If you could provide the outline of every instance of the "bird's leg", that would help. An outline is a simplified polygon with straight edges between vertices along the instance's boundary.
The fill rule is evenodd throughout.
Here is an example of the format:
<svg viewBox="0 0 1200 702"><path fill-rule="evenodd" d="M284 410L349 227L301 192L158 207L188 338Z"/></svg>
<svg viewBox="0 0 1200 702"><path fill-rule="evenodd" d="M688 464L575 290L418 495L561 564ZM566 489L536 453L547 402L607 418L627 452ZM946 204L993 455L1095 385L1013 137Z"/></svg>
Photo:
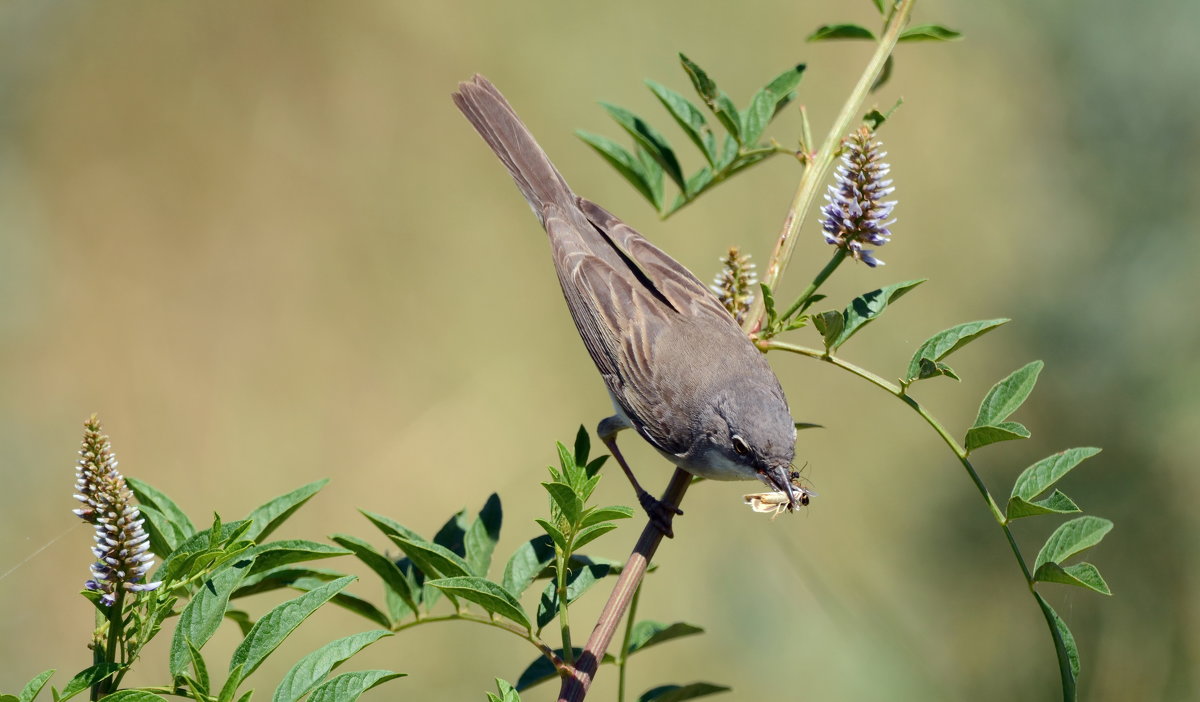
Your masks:
<svg viewBox="0 0 1200 702"><path fill-rule="evenodd" d="M639 503L647 514L652 524L668 538L673 538L672 520L674 516L684 514L679 508L655 498L642 487L625 460L616 443L616 433L628 426L620 416L613 416L602 421L598 427L597 433L610 452L620 465L635 490Z"/></svg>

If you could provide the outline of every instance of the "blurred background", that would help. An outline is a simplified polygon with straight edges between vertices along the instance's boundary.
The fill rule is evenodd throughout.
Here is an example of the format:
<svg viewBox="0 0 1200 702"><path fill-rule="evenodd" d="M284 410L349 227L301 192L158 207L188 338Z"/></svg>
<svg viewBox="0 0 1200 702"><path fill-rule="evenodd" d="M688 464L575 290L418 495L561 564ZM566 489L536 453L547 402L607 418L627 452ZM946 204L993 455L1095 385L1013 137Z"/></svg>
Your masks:
<svg viewBox="0 0 1200 702"><path fill-rule="evenodd" d="M800 173L782 157L733 180L665 223L571 132L578 127L626 141L595 101L620 103L660 125L692 169L698 157L640 81L647 76L690 94L675 54L682 50L708 69L739 105L790 63L809 64L798 93L822 135L871 54L867 43L804 44L803 37L822 22L878 22L871 2L637 2L179 3L10 0L0 5L0 431L5 487L0 492L0 691L13 692L41 669L57 667L56 686L90 663L91 606L76 594L88 574L90 529L69 513L82 420L99 411L124 470L174 496L198 523L239 517L269 498L320 477L334 478L277 536L318 539L342 531L385 545L355 508L379 511L431 536L451 513L499 491L507 517L497 560L535 533L554 443L603 418L610 404L561 301L543 235L504 171L448 100L457 82L482 71L504 91L578 191L612 209L707 280L727 245L739 244L765 263ZM1196 700L1200 686L1199 432L1200 332L1193 309L1200 290L1200 95L1196 90L1200 5L1182 0L1147 3L962 3L922 0L914 22L941 22L966 33L966 42L901 45L893 80L874 100L906 103L882 131L901 201L882 270L845 265L828 287L831 304L899 279L931 278L843 349L846 358L895 378L923 338L961 321L1007 316L1015 321L950 359L964 382L935 378L914 391L960 437L990 384L1035 357L1047 361L1038 389L1016 416L1035 436L980 451L976 466L1000 499L1023 467L1063 447L1104 447L1061 485L1087 512L1115 520L1117 528L1086 558L1101 567L1115 597L1060 586L1043 588L1080 642L1083 700ZM772 356L797 418L828 427L801 433L797 456L820 496L805 513L770 521L740 504L749 485L706 483L694 489L641 599L644 618L701 624L708 634L647 652L631 664L631 690L705 679L735 688L725 699L1057 700L1060 688L1050 637L1003 538L961 467L914 414L863 382L810 359ZM346 666L410 672L372 698L480 700L496 676L515 679L534 651L499 632L450 623L384 639ZM332 608L309 620L254 678L261 698L296 659L329 639L373 627ZM831 254L809 222L780 297L795 295ZM624 442L647 484L665 485L669 466L632 436ZM1018 521L1014 529L1031 559L1057 520ZM639 528L632 523L595 544L595 553L624 558ZM615 470L600 483L599 502L633 504L630 488ZM572 611L583 637L608 592L603 585ZM158 646L130 683L164 683L164 646ZM767 133L793 144L800 121L793 107ZM238 638L226 630L212 643L216 668ZM616 676L606 667L592 697L612 699ZM368 578L353 591L380 602L378 581ZM262 597L246 606L259 615L280 598ZM524 699L553 699L549 684Z"/></svg>

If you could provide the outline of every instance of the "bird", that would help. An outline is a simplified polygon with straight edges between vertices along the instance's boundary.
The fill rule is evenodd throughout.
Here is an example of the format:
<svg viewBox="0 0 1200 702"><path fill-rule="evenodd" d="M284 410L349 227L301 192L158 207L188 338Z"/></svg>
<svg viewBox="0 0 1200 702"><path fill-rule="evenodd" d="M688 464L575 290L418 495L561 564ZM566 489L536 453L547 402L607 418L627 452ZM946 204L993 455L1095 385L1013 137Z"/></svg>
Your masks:
<svg viewBox="0 0 1200 702"><path fill-rule="evenodd" d="M617 446L617 433L630 427L672 464L698 477L716 480L760 480L786 497L788 510L798 509L805 494L791 482L796 430L782 387L766 359L711 291L683 266L603 207L575 194L507 100L489 80L477 74L451 95L454 103L502 162L548 235L557 278L575 326L610 395L615 412L598 424L597 433L630 480L642 508L665 536L673 536L672 519L682 511L655 498L642 487Z"/></svg>

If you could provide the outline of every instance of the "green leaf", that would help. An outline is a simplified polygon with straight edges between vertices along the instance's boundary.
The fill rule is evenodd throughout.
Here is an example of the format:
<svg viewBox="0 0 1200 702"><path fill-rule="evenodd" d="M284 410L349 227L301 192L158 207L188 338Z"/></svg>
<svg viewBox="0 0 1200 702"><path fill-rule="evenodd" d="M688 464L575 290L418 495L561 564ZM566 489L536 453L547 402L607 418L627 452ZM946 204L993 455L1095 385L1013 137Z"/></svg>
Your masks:
<svg viewBox="0 0 1200 702"><path fill-rule="evenodd" d="M173 675L182 675L191 663L190 646L201 649L216 632L225 614L230 596L241 584L245 576L250 573L255 562L254 556L249 557L226 565L212 574L196 592L181 612L172 641L169 656L169 672Z"/></svg>
<svg viewBox="0 0 1200 702"><path fill-rule="evenodd" d="M348 576L320 586L298 597L278 605L256 623L232 655L230 665L231 677L235 677L232 671L240 668L238 675L242 681L251 674L305 619L357 578Z"/></svg>
<svg viewBox="0 0 1200 702"><path fill-rule="evenodd" d="M486 577L500 532L503 515L500 499L496 493L492 493L487 499L474 520L464 534L464 558L476 576Z"/></svg>
<svg viewBox="0 0 1200 702"><path fill-rule="evenodd" d="M822 425L813 423L801 422L794 422L794 427L798 430L810 429L817 428L826 428Z"/></svg>
<svg viewBox="0 0 1200 702"><path fill-rule="evenodd" d="M764 89L774 97L774 103L773 116L781 110L795 98L795 90L806 68L806 64L798 64L783 72L767 84Z"/></svg>
<svg viewBox="0 0 1200 702"><path fill-rule="evenodd" d="M1099 453L1102 449L1090 447L1078 447L1059 452L1041 460L1025 469L1017 479L1012 490L1011 497L1029 501L1042 493L1063 477L1081 462Z"/></svg>
<svg viewBox="0 0 1200 702"><path fill-rule="evenodd" d="M75 675L55 697L55 702L62 702L90 688L94 685L108 678L124 667L118 663L103 662L86 668Z"/></svg>
<svg viewBox="0 0 1200 702"><path fill-rule="evenodd" d="M1077 698L1077 688L1076 683L1080 670L1079 654L1074 637L1065 623L1043 597L1035 590L1034 595L1045 616L1053 638L1059 663L1064 702L1074 702Z"/></svg>
<svg viewBox="0 0 1200 702"><path fill-rule="evenodd" d="M1081 511L1077 505L1067 496L1059 490L1055 490L1050 496L1043 500L1037 501L1031 501L1018 497L1010 498L1006 510L1006 519L1011 520L1019 518L1044 514L1057 514L1076 513Z"/></svg>
<svg viewBox="0 0 1200 702"><path fill-rule="evenodd" d="M331 679L317 687L308 698L308 702L354 702L366 691L376 686L393 679L406 676L406 674L383 670L369 670L344 673Z"/></svg>
<svg viewBox="0 0 1200 702"><path fill-rule="evenodd" d="M113 693L100 698L105 702L167 702L165 698L153 693L144 690L132 689L125 689Z"/></svg>
<svg viewBox="0 0 1200 702"><path fill-rule="evenodd" d="M382 612L371 603L356 595L346 592L339 592L329 601L334 605L358 615L379 626L388 627L392 626L391 620ZM293 588L307 592L312 591L322 586L329 581L319 577L296 578L290 585Z"/></svg>
<svg viewBox="0 0 1200 702"><path fill-rule="evenodd" d="M656 210L661 210L661 196L657 196L650 180L643 170L641 162L631 153L619 144L606 137L581 130L576 130L575 134L595 151L626 180L647 199Z"/></svg>
<svg viewBox="0 0 1200 702"><path fill-rule="evenodd" d="M327 544L305 540L296 539L268 542L251 548L247 555L255 557L254 570L259 571L271 570L285 565L346 555L350 555L351 551Z"/></svg>
<svg viewBox="0 0 1200 702"><path fill-rule="evenodd" d="M573 545L576 551L592 541L617 528L617 525L610 522L603 522L583 528L576 534Z"/></svg>
<svg viewBox="0 0 1200 702"><path fill-rule="evenodd" d="M138 506L139 513L145 520L144 527L149 537L150 549L154 554L168 554L174 552L178 546L187 538L177 525L173 523L164 515L153 507L143 504Z"/></svg>
<svg viewBox="0 0 1200 702"><path fill-rule="evenodd" d="M919 369L915 378L910 376L908 379L909 382L926 379L939 376L944 376L949 377L957 381L961 380L955 371L949 366L941 362L932 361L926 358L922 358L919 362Z"/></svg>
<svg viewBox="0 0 1200 702"><path fill-rule="evenodd" d="M1045 563L1061 564L1064 560L1099 543L1112 528L1114 524L1109 520L1093 516L1082 516L1069 521L1059 526L1045 542L1035 561L1034 570L1037 571Z"/></svg>
<svg viewBox="0 0 1200 702"><path fill-rule="evenodd" d="M830 349L836 340L841 334L844 328L844 318L842 312L831 310L816 314L811 317L813 322L814 328L821 334L825 348Z"/></svg>
<svg viewBox="0 0 1200 702"><path fill-rule="evenodd" d="M393 633L383 630L374 630L348 636L331 642L307 655L295 664L285 675L274 691L273 702L296 702L319 684L335 668L367 646Z"/></svg>
<svg viewBox="0 0 1200 702"><path fill-rule="evenodd" d="M523 626L527 629L531 628L528 617L515 596L496 583L477 577L451 577L442 579L427 581L428 585L435 587L450 595L454 595L475 603L481 606L488 612L502 616Z"/></svg>
<svg viewBox="0 0 1200 702"><path fill-rule="evenodd" d="M549 535L542 535L529 540L518 547L507 563L501 582L504 589L519 598L542 570L548 566L554 559L553 543Z"/></svg>
<svg viewBox="0 0 1200 702"><path fill-rule="evenodd" d="M38 695L48 681L56 671L55 669L49 669L40 673L30 680L24 687L18 696L13 698L21 702L32 702Z"/></svg>
<svg viewBox="0 0 1200 702"><path fill-rule="evenodd" d="M886 14L885 0L871 0L881 15Z"/></svg>
<svg viewBox="0 0 1200 702"><path fill-rule="evenodd" d="M1029 438L1030 433L1022 424L1014 422L1001 422L1000 424L972 427L966 433L965 446L968 452L984 446L1008 440Z"/></svg>
<svg viewBox="0 0 1200 702"><path fill-rule="evenodd" d="M766 323L767 328L771 329L778 325L778 317L774 298L770 287L764 283L759 283L761 293L767 318Z"/></svg>
<svg viewBox="0 0 1200 702"><path fill-rule="evenodd" d="M711 184L713 177L713 172L709 167L705 166L688 178L686 185L686 192L679 197L685 201L695 197ZM675 208L678 208L678 203Z"/></svg>
<svg viewBox="0 0 1200 702"><path fill-rule="evenodd" d="M889 55L885 61L879 76L877 77L870 90L871 94L875 92L890 80L894 70L895 60L893 55Z"/></svg>
<svg viewBox="0 0 1200 702"><path fill-rule="evenodd" d="M898 42L929 41L954 41L962 39L962 33L939 25L929 24L910 27L902 32L898 38Z"/></svg>
<svg viewBox="0 0 1200 702"><path fill-rule="evenodd" d="M497 677L495 680L499 695L488 692L489 702L521 702L519 695L515 689L506 681Z"/></svg>
<svg viewBox="0 0 1200 702"><path fill-rule="evenodd" d="M188 654L191 667L194 673L194 676L182 676L187 678L193 691L207 697L210 693L211 683L206 661L198 648L189 642L188 647Z"/></svg>
<svg viewBox="0 0 1200 702"><path fill-rule="evenodd" d="M410 611L414 613L418 611L417 603L419 595L412 582L392 559L379 552L372 546L366 542L349 535L335 534L330 539L353 552L355 556L379 576L388 590L396 594Z"/></svg>
<svg viewBox="0 0 1200 702"><path fill-rule="evenodd" d="M1111 591L1096 567L1092 563L1082 562L1077 564L1071 565L1065 567L1055 563L1046 563L1037 569L1034 575L1035 580L1041 582L1051 582L1076 586L1092 590L1105 595L1112 595Z"/></svg>
<svg viewBox="0 0 1200 702"><path fill-rule="evenodd" d="M842 24L822 25L805 39L809 42L842 39L858 39L875 40L874 33L858 24Z"/></svg>
<svg viewBox="0 0 1200 702"><path fill-rule="evenodd" d="M715 139L700 109L678 93L654 81L647 79L646 84L672 116L683 131L701 152L710 165L715 163L717 156Z"/></svg>
<svg viewBox="0 0 1200 702"><path fill-rule="evenodd" d="M597 582L610 573L608 565L594 564L570 570L567 581L567 605L573 603ZM547 625L557 615L560 605L555 581L551 580L542 594L536 619L539 630Z"/></svg>
<svg viewBox="0 0 1200 702"><path fill-rule="evenodd" d="M394 535L388 536L428 578L441 576L447 577L470 576L470 567L462 558L445 547L438 544L426 541L417 536L410 538Z"/></svg>
<svg viewBox="0 0 1200 702"><path fill-rule="evenodd" d="M558 549L564 552L568 551L568 546L566 538L558 528L546 520L540 518L535 520L551 538Z"/></svg>
<svg viewBox="0 0 1200 702"><path fill-rule="evenodd" d="M17 696L10 694L0 694L0 702L21 702Z"/></svg>
<svg viewBox="0 0 1200 702"><path fill-rule="evenodd" d="M749 147L755 146L770 120L775 115L776 96L764 88L756 93L747 109L741 116L742 121L741 128L743 143Z"/></svg>
<svg viewBox="0 0 1200 702"><path fill-rule="evenodd" d="M195 534L196 529L184 511L168 496L147 483L136 478L126 477L126 481L141 506L150 506L166 517L186 538Z"/></svg>
<svg viewBox="0 0 1200 702"><path fill-rule="evenodd" d="M574 443L573 458L573 462L577 465L582 466L586 466L588 462L591 446L590 437L584 426L580 425L577 431Z"/></svg>
<svg viewBox="0 0 1200 702"><path fill-rule="evenodd" d="M211 528L194 534L167 556L149 580L171 582L184 573L192 574L214 566L220 561L236 558L238 554L246 550L252 545L248 542L236 542L252 526L249 519L225 524L221 524L215 533Z"/></svg>
<svg viewBox="0 0 1200 702"><path fill-rule="evenodd" d="M232 670L217 696L217 702L231 702L236 694L238 687L243 679L242 672L242 666L238 665Z"/></svg>
<svg viewBox="0 0 1200 702"><path fill-rule="evenodd" d="M890 285L864 294L852 300L842 313L844 327L830 348L836 349L841 346L863 327L883 314L889 304L900 298L908 292L925 281L925 279L917 279Z"/></svg>
<svg viewBox="0 0 1200 702"><path fill-rule="evenodd" d="M599 103L609 114L633 139L643 149L663 168L667 176L673 180L681 190L685 188L685 180L679 163L673 150L664 136L642 118L619 106L610 103L603 102Z"/></svg>
<svg viewBox="0 0 1200 702"><path fill-rule="evenodd" d="M584 514L580 522L580 526L585 527L611 520L630 518L634 515L634 510L626 506L605 506L607 507L590 508Z"/></svg>
<svg viewBox="0 0 1200 702"><path fill-rule="evenodd" d="M963 323L939 332L923 342L914 354L908 366L906 378L916 378L921 368L921 359L927 359L934 362L943 360L947 356L990 331L1010 321L1004 318Z"/></svg>
<svg viewBox="0 0 1200 702"><path fill-rule="evenodd" d="M549 494L554 504L569 524L578 524L582 507L582 503L571 486L560 482L547 482L541 484Z"/></svg>
<svg viewBox="0 0 1200 702"><path fill-rule="evenodd" d="M262 505L249 514L247 518L253 525L247 534L247 538L261 542L324 486L330 480L322 479L302 486L293 491L275 498Z"/></svg>
<svg viewBox="0 0 1200 702"><path fill-rule="evenodd" d="M682 622L678 622L668 625L659 622L646 620L638 622L631 631L629 639L628 654L674 639L704 633L702 628Z"/></svg>
<svg viewBox="0 0 1200 702"><path fill-rule="evenodd" d="M980 407L973 427L997 426L1017 410L1029 395L1036 384L1037 378L1044 365L1043 361L1034 361L1017 370L991 388Z"/></svg>
<svg viewBox="0 0 1200 702"><path fill-rule="evenodd" d="M711 695L731 690L731 688L698 681L684 686L674 685L666 685L654 688L644 693L638 698L638 702L677 702Z"/></svg>
<svg viewBox="0 0 1200 702"><path fill-rule="evenodd" d="M718 96L718 89L716 83L709 77L705 71L683 54L679 53L679 58L684 69L688 74L696 91L706 104L710 104Z"/></svg>

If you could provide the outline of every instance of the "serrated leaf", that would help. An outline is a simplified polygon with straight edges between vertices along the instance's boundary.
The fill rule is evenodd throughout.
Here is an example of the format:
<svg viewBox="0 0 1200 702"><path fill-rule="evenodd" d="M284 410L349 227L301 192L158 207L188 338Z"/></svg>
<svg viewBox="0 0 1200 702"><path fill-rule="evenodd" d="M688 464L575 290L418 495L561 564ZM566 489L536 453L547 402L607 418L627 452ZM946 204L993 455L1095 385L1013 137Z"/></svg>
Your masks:
<svg viewBox="0 0 1200 702"><path fill-rule="evenodd" d="M418 610L418 595L409 579L395 562L366 542L353 536L342 534L334 534L330 538L340 545L350 550L362 562L380 577L387 589L397 595L408 609L415 614Z"/></svg>
<svg viewBox="0 0 1200 702"><path fill-rule="evenodd" d="M519 546L506 565L501 583L505 590L519 598L542 570L555 560L553 542L548 534L534 538Z"/></svg>
<svg viewBox="0 0 1200 702"><path fill-rule="evenodd" d="M241 584L245 576L250 573L255 561L252 555L245 559L226 565L212 574L195 593L180 614L169 652L169 672L173 675L182 675L191 663L190 645L200 650L216 632L225 614L230 596Z"/></svg>
<svg viewBox="0 0 1200 702"><path fill-rule="evenodd" d="M775 113L776 98L774 94L765 89L756 92L747 109L741 116L741 125L742 141L748 148L756 145L765 128Z"/></svg>
<svg viewBox="0 0 1200 702"><path fill-rule="evenodd" d="M583 528L576 534L573 545L574 549L578 550L592 541L617 528L617 525L610 522L603 522Z"/></svg>
<svg viewBox="0 0 1200 702"><path fill-rule="evenodd" d="M1018 409L1032 391L1036 383L1038 376L1044 365L1043 361L1033 361L1014 372L991 388L982 402L973 427L997 426Z"/></svg>
<svg viewBox="0 0 1200 702"><path fill-rule="evenodd" d="M1112 528L1114 524L1109 520L1093 516L1082 516L1069 521L1059 526L1046 541L1035 560L1034 571L1038 570L1044 563L1055 563L1060 564L1066 559L1099 543Z"/></svg>
<svg viewBox="0 0 1200 702"><path fill-rule="evenodd" d="M1037 569L1034 575L1034 580L1042 582L1050 582L1071 585L1092 590L1105 595L1112 595L1111 591L1096 567L1092 563L1082 562L1064 567L1055 563L1046 563Z"/></svg>
<svg viewBox="0 0 1200 702"><path fill-rule="evenodd" d="M567 600L568 606L574 602L597 582L610 573L607 565L594 564L571 570L567 580ZM555 581L551 580L547 585L540 598L536 621L539 630L547 625L557 615L560 605Z"/></svg>
<svg viewBox="0 0 1200 702"><path fill-rule="evenodd" d="M344 673L333 678L318 686L307 699L308 702L353 702L368 690L387 681L408 675L385 670L369 670Z"/></svg>
<svg viewBox="0 0 1200 702"><path fill-rule="evenodd" d="M124 667L119 664L104 662L86 668L75 675L55 697L55 702L62 702L90 688L94 685L106 679Z"/></svg>
<svg viewBox="0 0 1200 702"><path fill-rule="evenodd" d="M1041 460L1025 469L1015 482L1011 495L1014 498L1030 501L1054 484L1083 461L1099 453L1102 449L1090 447L1078 447L1059 452Z"/></svg>
<svg viewBox="0 0 1200 702"><path fill-rule="evenodd" d="M629 637L628 654L674 639L704 633L702 628L682 622L676 622L669 625L660 622L645 620L637 623L631 632Z"/></svg>
<svg viewBox="0 0 1200 702"><path fill-rule="evenodd" d="M844 39L858 39L875 40L874 34L866 28L855 24L844 23L840 24L822 25L805 39L809 42Z"/></svg>
<svg viewBox="0 0 1200 702"><path fill-rule="evenodd" d="M32 702L38 695L48 681L56 671L56 669L49 669L40 673L27 682L18 696L13 697L20 702Z"/></svg>
<svg viewBox="0 0 1200 702"><path fill-rule="evenodd" d="M252 540L261 542L297 510L329 482L328 478L312 482L283 495L274 498L251 512L246 518L252 525L246 536Z"/></svg>
<svg viewBox="0 0 1200 702"><path fill-rule="evenodd" d="M348 576L325 584L277 606L260 619L252 628L232 655L230 664L231 678L234 677L233 670L240 669L240 679L244 680L310 615L357 578Z"/></svg>
<svg viewBox="0 0 1200 702"><path fill-rule="evenodd" d="M645 692L638 698L638 702L680 702L684 700L694 699L731 690L732 688L701 682L681 686L677 685L666 685L654 688Z"/></svg>
<svg viewBox="0 0 1200 702"><path fill-rule="evenodd" d="M308 654L294 665L285 675L275 690L272 698L273 702L295 702L319 685L331 671L367 646L393 633L385 630L375 630L356 634L335 640Z"/></svg>
<svg viewBox="0 0 1200 702"><path fill-rule="evenodd" d="M661 197L656 197L654 189L638 158L619 144L606 137L581 130L576 130L576 135L594 150L628 182L649 201L656 210L661 210Z"/></svg>
<svg viewBox="0 0 1200 702"><path fill-rule="evenodd" d="M1043 500L1037 501L1029 501L1019 497L1010 498L1006 510L1006 519L1011 520L1019 518L1044 514L1059 514L1076 513L1082 511L1067 495L1056 489L1050 496Z"/></svg>
<svg viewBox="0 0 1200 702"><path fill-rule="evenodd" d="M568 523L575 524L579 521L582 503L571 486L560 482L546 482L541 484L549 494L553 503Z"/></svg>
<svg viewBox="0 0 1200 702"><path fill-rule="evenodd" d="M1077 687L1076 683L1080 670L1080 664L1077 646L1074 637L1065 623L1044 598L1035 590L1034 595L1043 612L1049 626L1054 642L1060 670L1064 701L1074 701L1077 697Z"/></svg>
<svg viewBox="0 0 1200 702"><path fill-rule="evenodd" d="M678 93L654 81L647 79L645 83L671 115L679 126L699 150L711 166L716 162L717 156L715 139L700 109Z"/></svg>
<svg viewBox="0 0 1200 702"><path fill-rule="evenodd" d="M885 312L889 304L899 299L911 290L925 281L925 279L918 279L893 284L864 294L854 299L842 312L844 327L831 347L835 349L841 346L866 325L875 320Z"/></svg>
<svg viewBox="0 0 1200 702"><path fill-rule="evenodd" d="M645 120L626 109L610 103L602 102L600 104L609 114L633 139L643 149L662 167L667 176L671 178L681 190L685 188L685 180L678 159L666 138Z"/></svg>
<svg viewBox="0 0 1200 702"><path fill-rule="evenodd" d="M427 581L429 586L438 588L449 595L457 596L480 605L488 612L502 616L523 626L527 629L531 628L529 620L516 597L497 584L479 577L453 577Z"/></svg>
<svg viewBox="0 0 1200 702"><path fill-rule="evenodd" d="M998 319L984 320L963 323L937 333L921 344L914 354L908 366L906 378L916 378L921 368L920 360L927 359L934 362L939 361L988 332L1010 321L1007 317Z"/></svg>
<svg viewBox="0 0 1200 702"><path fill-rule="evenodd" d="M973 427L966 432L965 447L968 452L987 445L1009 440L1029 438L1030 433L1021 423L1011 422L1002 422L996 425Z"/></svg>
<svg viewBox="0 0 1200 702"><path fill-rule="evenodd" d="M960 40L963 35L959 32L940 25L930 24L910 27L902 32L898 38L898 42L931 41L953 41Z"/></svg>
<svg viewBox="0 0 1200 702"><path fill-rule="evenodd" d="M630 507L618 505L594 508L591 508L585 512L580 522L580 526L586 527L606 521L617 519L631 518L634 514L634 510Z"/></svg>

